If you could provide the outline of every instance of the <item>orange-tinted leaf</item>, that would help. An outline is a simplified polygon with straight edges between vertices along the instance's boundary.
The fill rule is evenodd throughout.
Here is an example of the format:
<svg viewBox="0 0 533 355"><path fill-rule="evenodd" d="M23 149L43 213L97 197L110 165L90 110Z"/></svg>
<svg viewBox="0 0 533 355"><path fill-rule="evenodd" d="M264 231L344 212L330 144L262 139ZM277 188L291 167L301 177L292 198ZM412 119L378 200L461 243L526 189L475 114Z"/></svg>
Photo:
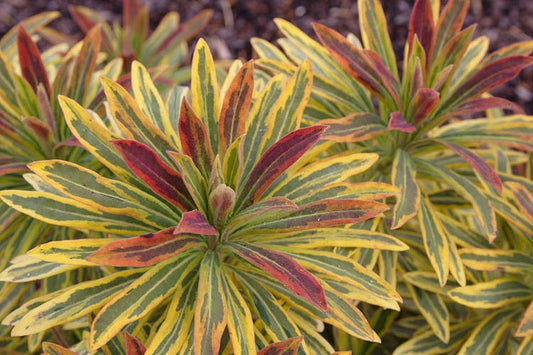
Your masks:
<svg viewBox="0 0 533 355"><path fill-rule="evenodd" d="M158 48L156 52L158 54L163 52L173 43L178 43L189 40L201 31L209 21L213 14L213 10L209 9L204 9L197 14L193 17L184 23L171 33L161 44Z"/></svg>
<svg viewBox="0 0 533 355"><path fill-rule="evenodd" d="M327 126L319 125L299 129L288 134L270 147L260 159L251 172L245 184L239 191L237 202L241 208L246 207L260 199L262 195L275 180L317 142Z"/></svg>
<svg viewBox="0 0 533 355"><path fill-rule="evenodd" d="M197 210L186 212L182 215L182 218L173 233L176 234L186 234L209 235L218 235L218 231L212 226L211 226L206 218L202 213Z"/></svg>
<svg viewBox="0 0 533 355"><path fill-rule="evenodd" d="M156 193L182 210L190 210L195 209L189 193L187 190L182 177L178 172L166 164L153 150L143 143L131 140L115 140L111 142L118 149L129 168Z"/></svg>
<svg viewBox="0 0 533 355"><path fill-rule="evenodd" d="M273 276L284 285L298 295L303 297L325 312L327 311L327 303L323 288L315 277L308 271L291 258L282 253L265 248L245 243L233 243L228 243L234 253Z"/></svg>
<svg viewBox="0 0 533 355"><path fill-rule="evenodd" d="M439 16L435 31L435 38L434 49L432 55L433 60L436 60L442 49L452 37L460 31L468 8L469 1L461 0L449 0Z"/></svg>
<svg viewBox="0 0 533 355"><path fill-rule="evenodd" d="M289 339L271 344L259 351L257 355L296 355L301 344L303 340L303 336L297 336Z"/></svg>
<svg viewBox="0 0 533 355"><path fill-rule="evenodd" d="M125 343L126 347L126 351L127 355L142 355L146 352L146 348L144 344L138 339L137 338L126 331L124 334Z"/></svg>
<svg viewBox="0 0 533 355"><path fill-rule="evenodd" d="M51 89L47 73L41 58L39 50L32 40L30 36L21 25L18 30L17 41L20 65L22 74L35 91L36 93L39 82L43 84L49 97L51 94Z"/></svg>
<svg viewBox="0 0 533 355"><path fill-rule="evenodd" d="M203 247L205 244L200 237L188 234L173 235L174 226L160 231L120 240L113 241L103 246L97 251L89 256L87 260L103 265L122 267L122 266L135 267L149 266L158 263L189 249Z"/></svg>
<svg viewBox="0 0 533 355"><path fill-rule="evenodd" d="M181 106L179 122L178 124L180 140L182 145L183 153L190 156L193 160L196 166L202 173L205 178L208 179L214 160L214 155L206 126L204 124L196 115L186 99L184 99Z"/></svg>
<svg viewBox="0 0 533 355"><path fill-rule="evenodd" d="M42 344L42 348L44 355L77 355L79 354L75 352L56 344L48 342L43 342ZM6 354L11 354L8 352L6 352ZM14 352L13 352L13 354L19 354Z"/></svg>
<svg viewBox="0 0 533 355"><path fill-rule="evenodd" d="M249 108L252 100L252 95L254 86L253 73L253 62L251 61L242 66L229 87L223 101L219 121L219 134L220 138L219 145L219 154L223 157L226 150L235 139L245 133L245 126Z"/></svg>

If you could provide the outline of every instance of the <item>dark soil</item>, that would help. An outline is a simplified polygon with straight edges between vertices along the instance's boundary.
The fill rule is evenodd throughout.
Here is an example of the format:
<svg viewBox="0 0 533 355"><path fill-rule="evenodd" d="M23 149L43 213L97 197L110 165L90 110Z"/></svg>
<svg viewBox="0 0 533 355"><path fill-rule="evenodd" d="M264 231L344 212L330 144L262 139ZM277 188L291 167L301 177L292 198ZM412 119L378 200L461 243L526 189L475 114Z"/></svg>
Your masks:
<svg viewBox="0 0 533 355"><path fill-rule="evenodd" d="M351 32L359 36L357 17L357 6L355 0L198 0L194 1L180 0L140 0L150 5L151 21L154 27L167 11L177 11L184 22L202 9L209 8L215 10L213 19L200 35L207 39L218 58L249 58L253 56L249 39L255 36L271 41L281 37L271 19L279 17L289 20L307 33L312 35L311 23L318 22L333 28L342 33ZM533 40L533 0L471 0L470 10L467 16L466 25L477 23L476 36L484 35L490 38L490 51L518 41ZM87 6L97 10L110 20L120 21L122 0L0 0L0 36L20 20L33 14L47 10L58 10L64 15L51 25L65 34L79 35L79 30L68 13L67 5L71 4ZM408 22L414 0L382 0L388 20L389 29L398 55L402 54L407 31ZM523 106L528 114L533 114L533 66L523 70L517 79L492 91L494 95L505 97L514 101Z"/></svg>

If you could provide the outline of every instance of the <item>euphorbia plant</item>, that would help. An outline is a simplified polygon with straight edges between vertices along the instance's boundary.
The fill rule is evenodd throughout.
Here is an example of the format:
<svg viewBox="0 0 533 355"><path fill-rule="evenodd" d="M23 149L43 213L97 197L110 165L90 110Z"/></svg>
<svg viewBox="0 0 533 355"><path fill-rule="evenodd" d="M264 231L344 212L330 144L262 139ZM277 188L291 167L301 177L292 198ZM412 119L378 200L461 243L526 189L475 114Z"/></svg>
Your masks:
<svg viewBox="0 0 533 355"><path fill-rule="evenodd" d="M478 284L479 290L496 285L505 289L508 280L492 274L478 275L464 268L466 254L471 259L470 248L494 249L503 252L513 248L526 260L530 260L533 250L527 240L533 226L527 216L521 210L523 198L508 198L513 192L528 190L529 181L513 176L511 167L523 163L531 149L533 118L523 114L521 109L511 102L486 94L489 90L513 78L525 67L532 64L533 41L519 43L501 49L485 57L489 42L485 36L472 40L474 26L461 30L469 1L449 0L440 12L440 1L418 0L414 5L401 71L398 67L379 0L360 0L358 4L362 43L352 36L347 37L316 23L315 30L322 44L317 43L286 21L276 20L285 37L279 42L285 53L263 40L254 39L254 46L260 57L258 67L269 74L290 73L307 56L315 68L314 88L304 117L310 122L331 125L324 137L343 142L338 148L358 152L377 152L381 158L369 173L372 180L391 182L400 189L391 218L382 226L411 246L410 252L398 256L382 254L383 265L395 267L404 278L399 291L415 303L408 309L419 311L441 344L461 344L459 340L487 336L488 328L497 329L509 318L495 316L486 328L468 328L473 322L461 322L464 309L451 313L445 302L450 300L473 307L484 302L460 301L461 289L449 294L446 285L451 274L450 286L466 286L468 282ZM506 294L507 306L530 298L531 284L518 281ZM513 110L519 114L508 116L500 114L480 118L485 111L496 109ZM482 351L465 342L463 351L484 352L492 349L489 345ZM487 293L484 303L500 304ZM385 316L375 322L391 325L390 319ZM379 270L396 281L396 273L388 272ZM511 308L506 316L515 316ZM419 329L418 323L412 323L413 329Z"/></svg>
<svg viewBox="0 0 533 355"><path fill-rule="evenodd" d="M332 144L319 141L327 127L319 124L301 128L301 116L310 94L312 79L310 62L304 62L289 80L282 75L272 78L260 92L254 91L254 63L235 64L219 90L214 64L206 43L200 40L193 56L190 103L176 89L165 106L146 69L138 62L132 63L132 95L112 80L103 79L110 115L108 128L74 101L63 96L60 100L68 125L80 143L121 180L107 178L71 162L50 160L29 164L31 170L43 181L39 191L2 191L1 198L13 208L50 223L108 233L108 238L53 242L34 248L26 257L50 266L103 268L102 277L26 303L3 321L14 326L13 335L31 334L91 313L90 351L104 346L124 327L147 344L147 353L216 353L220 350L248 353L293 336L306 335L301 352L331 353L334 349L318 332L323 321L361 339L380 341L354 303L362 301L397 310L400 299L394 288L376 274L343 255L360 247L387 250L405 250L407 246L389 235L351 225L379 215L389 207L377 201L397 193L391 185L373 182L350 183L351 176L368 169L379 157L373 153L323 154ZM26 267L16 262L1 275L8 279L24 272Z"/></svg>

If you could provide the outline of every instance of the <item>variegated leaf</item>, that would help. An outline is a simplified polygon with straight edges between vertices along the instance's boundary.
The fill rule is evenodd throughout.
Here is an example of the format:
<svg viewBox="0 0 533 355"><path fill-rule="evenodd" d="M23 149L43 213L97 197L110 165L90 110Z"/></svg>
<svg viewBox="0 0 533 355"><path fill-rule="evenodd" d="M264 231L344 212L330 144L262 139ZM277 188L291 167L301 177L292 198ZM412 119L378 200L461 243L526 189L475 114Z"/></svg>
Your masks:
<svg viewBox="0 0 533 355"><path fill-rule="evenodd" d="M260 355L296 355L301 344L303 340L302 336L292 338L271 344L261 350L256 354Z"/></svg>
<svg viewBox="0 0 533 355"><path fill-rule="evenodd" d="M395 229L399 228L417 214L420 206L421 193L416 181L416 169L412 160L408 153L398 149L395 154L392 169L392 182L396 187L400 189L400 194L397 198L397 200L393 210L393 222L391 228Z"/></svg>

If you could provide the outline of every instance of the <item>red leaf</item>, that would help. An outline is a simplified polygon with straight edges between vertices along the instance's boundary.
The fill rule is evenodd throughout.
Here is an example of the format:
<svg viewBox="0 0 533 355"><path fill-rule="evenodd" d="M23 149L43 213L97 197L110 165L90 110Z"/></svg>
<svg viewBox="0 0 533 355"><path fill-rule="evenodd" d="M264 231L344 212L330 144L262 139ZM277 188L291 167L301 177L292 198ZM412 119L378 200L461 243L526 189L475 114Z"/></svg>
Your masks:
<svg viewBox="0 0 533 355"><path fill-rule="evenodd" d="M460 156L474 168L484 180L494 187L497 191L501 194L503 186L501 180L493 168L482 159L478 156L467 149L461 146L442 140L435 140L439 143L446 146Z"/></svg>
<svg viewBox="0 0 533 355"><path fill-rule="evenodd" d="M397 111L392 113L390 117L389 122L387 129L390 130L395 130L410 133L414 132L417 128L408 122L407 122L405 118L400 112Z"/></svg>
<svg viewBox="0 0 533 355"><path fill-rule="evenodd" d="M139 0L123 0L123 26L125 31L131 31L137 17L141 10L141 5Z"/></svg>
<svg viewBox="0 0 533 355"><path fill-rule="evenodd" d="M242 67L233 80L225 95L221 110L219 121L219 129L220 143L219 154L223 157L226 150L235 139L245 133L245 127L249 109L252 99L252 95L254 86L253 73L253 62L250 61Z"/></svg>
<svg viewBox="0 0 533 355"><path fill-rule="evenodd" d="M284 254L276 251L246 243L236 243L228 243L231 247L234 253L271 275L296 294L305 298L325 312L327 311L327 303L323 288L315 277L308 271L291 258Z"/></svg>
<svg viewBox="0 0 533 355"><path fill-rule="evenodd" d="M0 177L8 174L17 173L28 172L29 168L28 170L26 163L14 163L16 162L10 163L1 163L0 161Z"/></svg>
<svg viewBox="0 0 533 355"><path fill-rule="evenodd" d="M153 265L169 258L175 256L188 249L201 247L205 245L204 241L198 236L184 234L176 235L173 234L174 227L170 227L163 230L125 239L117 240L110 242L85 259L101 265L120 267L141 267Z"/></svg>
<svg viewBox="0 0 533 355"><path fill-rule="evenodd" d="M136 141L122 139L124 140L115 140L111 142L119 151L130 169L156 193L182 210L186 211L194 209L194 205L180 174L169 166L150 148L144 144Z"/></svg>
<svg viewBox="0 0 533 355"><path fill-rule="evenodd" d="M299 336L291 338L281 341L269 345L264 348L257 353L259 355L296 355L301 344L303 340L303 336Z"/></svg>
<svg viewBox="0 0 533 355"><path fill-rule="evenodd" d="M25 117L22 119L25 125L31 129L39 139L43 142L51 142L52 138L52 132L49 126L38 118L29 116L31 117Z"/></svg>
<svg viewBox="0 0 533 355"><path fill-rule="evenodd" d="M409 28L408 42L410 51L412 50L415 34L420 42L420 43L424 49L427 56L431 55L434 39L433 33L434 31L434 23L432 7L430 0L417 0L414 5L410 21Z"/></svg>
<svg viewBox="0 0 533 355"><path fill-rule="evenodd" d="M41 58L39 50L32 40L30 36L21 25L18 30L17 41L20 65L22 74L34 90L36 93L39 82L43 84L49 97L51 97L51 89L47 73Z"/></svg>
<svg viewBox="0 0 533 355"><path fill-rule="evenodd" d="M212 235L216 236L219 234L217 230L212 226L211 226L206 218L202 213L197 210L186 212L183 214L181 219L174 231L173 234L185 234L208 235Z"/></svg>
<svg viewBox="0 0 533 355"><path fill-rule="evenodd" d="M274 181L287 169L293 164L309 149L317 142L327 127L323 125L316 125L309 127L299 129L288 134L275 143L267 150L254 167L240 192L238 200L242 207L246 207L259 200L262 195Z"/></svg>
<svg viewBox="0 0 533 355"><path fill-rule="evenodd" d="M142 355L146 352L146 348L144 344L138 339L126 331L124 335L126 350L127 355Z"/></svg>
<svg viewBox="0 0 533 355"><path fill-rule="evenodd" d="M92 27L96 25L96 24L90 17L85 14L82 7L72 5L68 5L68 9L72 17L78 26L79 26L83 33L87 33Z"/></svg>
<svg viewBox="0 0 533 355"><path fill-rule="evenodd" d="M182 102L178 126L180 139L182 146L183 153L190 156L193 160L198 169L202 172L203 176L208 180L214 160L214 155L208 133L207 129L201 120L196 115L185 98Z"/></svg>

